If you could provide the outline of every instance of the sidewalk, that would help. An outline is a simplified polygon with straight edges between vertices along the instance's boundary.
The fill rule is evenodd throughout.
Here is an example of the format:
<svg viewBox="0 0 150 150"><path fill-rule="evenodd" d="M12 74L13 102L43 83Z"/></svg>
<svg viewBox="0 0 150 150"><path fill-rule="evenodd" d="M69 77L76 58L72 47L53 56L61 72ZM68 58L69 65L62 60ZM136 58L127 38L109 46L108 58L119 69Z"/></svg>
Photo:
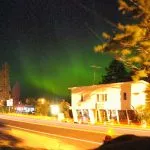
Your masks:
<svg viewBox="0 0 150 150"><path fill-rule="evenodd" d="M118 124L110 122L99 123L93 124L87 123L89 124L84 124L84 123L82 124L74 123L73 120L69 119L67 121L67 119L63 121L58 121L56 117L43 116L27 115L12 113L7 113L6 115L14 116L19 117L31 118L39 120L43 120L48 121L54 124L60 125L61 123L61 125L64 124L64 126L68 124L70 124L72 127L77 125L88 126L97 127L101 126L110 127L115 127L124 128L137 129L150 130L150 126L143 124L144 125L139 125L131 123L130 125L128 124Z"/></svg>

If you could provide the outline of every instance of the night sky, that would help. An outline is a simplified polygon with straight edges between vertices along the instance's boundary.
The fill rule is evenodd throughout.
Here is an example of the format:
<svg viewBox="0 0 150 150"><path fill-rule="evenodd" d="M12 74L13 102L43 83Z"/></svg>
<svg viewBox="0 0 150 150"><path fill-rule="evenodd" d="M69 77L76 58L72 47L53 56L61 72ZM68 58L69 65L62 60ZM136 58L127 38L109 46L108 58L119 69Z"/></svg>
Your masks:
<svg viewBox="0 0 150 150"><path fill-rule="evenodd" d="M101 33L105 31L109 32L116 29L108 22L118 23L120 17L118 13L116 0L0 0L0 66L6 61L10 67L10 75L11 87L18 81L21 87L21 96L24 97L52 96L56 97L58 96L62 97L70 95L68 88L70 87L93 84L93 69L91 65L101 66L101 69L96 70L96 84L100 81L101 77L105 72L105 67L111 62L111 57L106 54L94 53L94 46L102 42Z"/></svg>

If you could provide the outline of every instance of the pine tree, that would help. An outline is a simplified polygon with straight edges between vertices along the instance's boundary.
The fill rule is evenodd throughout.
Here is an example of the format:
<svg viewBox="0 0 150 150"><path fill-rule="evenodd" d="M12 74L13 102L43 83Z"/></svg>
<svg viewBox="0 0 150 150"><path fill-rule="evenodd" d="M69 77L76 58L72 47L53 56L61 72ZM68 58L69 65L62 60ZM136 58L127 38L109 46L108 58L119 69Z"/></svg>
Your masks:
<svg viewBox="0 0 150 150"><path fill-rule="evenodd" d="M14 86L13 87L12 92L12 96L14 104L15 105L17 105L19 103L20 99L20 86L19 82L16 82Z"/></svg>
<svg viewBox="0 0 150 150"><path fill-rule="evenodd" d="M1 87L2 89L1 96L4 101L8 100L11 96L10 94L11 88L10 87L9 72L9 67L7 63L6 63L2 66L1 77Z"/></svg>
<svg viewBox="0 0 150 150"><path fill-rule="evenodd" d="M132 80L130 74L130 72L127 72L127 71L123 63L122 63L117 60L113 60L110 64L106 69L106 76L105 74L102 78L102 82L100 83L112 83L121 82L130 81Z"/></svg>
<svg viewBox="0 0 150 150"><path fill-rule="evenodd" d="M112 35L106 34L108 33L103 33L103 36L106 40L106 42L102 44L95 47L95 51L98 52L109 52L113 54L115 58L121 61L135 72L134 80L137 80L144 77L149 78L150 78L150 1L148 0L127 0L129 1L123 0L119 0L119 10L123 13L121 14L126 15L128 13L130 13L133 20L131 24L124 24L124 25L119 22L117 26L118 32Z"/></svg>

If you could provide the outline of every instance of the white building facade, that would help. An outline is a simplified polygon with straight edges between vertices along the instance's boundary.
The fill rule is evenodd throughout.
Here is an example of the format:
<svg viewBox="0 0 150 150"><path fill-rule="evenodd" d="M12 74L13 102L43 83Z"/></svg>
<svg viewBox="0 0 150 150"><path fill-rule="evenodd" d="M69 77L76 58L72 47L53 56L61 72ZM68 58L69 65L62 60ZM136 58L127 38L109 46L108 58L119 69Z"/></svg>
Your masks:
<svg viewBox="0 0 150 150"><path fill-rule="evenodd" d="M69 88L71 91L71 104L73 115L74 122L79 122L81 116L87 119L88 118L91 123L96 123L94 122L100 121L107 120L114 118L118 121L119 121L119 115L123 112L118 112L121 110L127 111L132 110L141 105L145 105L145 103L146 95L145 90L148 84L148 83L142 80L141 80L137 82L130 81L132 82L124 82L118 83L104 84L88 86L79 87L75 87ZM124 115L123 113L122 116Z"/></svg>

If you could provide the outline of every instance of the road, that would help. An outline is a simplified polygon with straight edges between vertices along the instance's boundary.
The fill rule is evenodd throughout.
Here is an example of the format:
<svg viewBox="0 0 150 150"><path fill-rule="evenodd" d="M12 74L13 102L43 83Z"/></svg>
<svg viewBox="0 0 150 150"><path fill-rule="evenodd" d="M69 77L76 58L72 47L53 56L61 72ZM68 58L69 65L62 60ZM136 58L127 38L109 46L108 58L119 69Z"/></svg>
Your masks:
<svg viewBox="0 0 150 150"><path fill-rule="evenodd" d="M29 118L23 117L19 117L3 115L0 115L0 122L12 128L15 128L23 130L30 132L34 132L39 134L43 134L47 136L56 138L64 142L64 143L68 143L77 147L80 147L77 149L81 150L80 149L84 150L87 149L91 149L97 147L102 144L101 142L103 139L105 135L106 134L100 134L96 132L88 132L86 128L86 130L81 129L84 127L80 126L82 128L77 130L77 126L79 125L67 123L63 123L56 121L52 121L36 119Z"/></svg>
<svg viewBox="0 0 150 150"><path fill-rule="evenodd" d="M84 145L83 149L87 149L90 147L96 147L103 143L102 142L106 134L110 131L112 131L115 136L117 136L123 134L133 134L142 136L149 136L150 134L150 129L146 129L131 127L114 126L110 125L91 125L68 123L64 123L56 121L45 120L29 118L25 117L12 116L6 115L0 115L0 122L4 122L3 123L15 128L26 130L32 132L36 132L39 134L44 134L48 136L55 137L63 139L67 142L79 145L79 146Z"/></svg>

